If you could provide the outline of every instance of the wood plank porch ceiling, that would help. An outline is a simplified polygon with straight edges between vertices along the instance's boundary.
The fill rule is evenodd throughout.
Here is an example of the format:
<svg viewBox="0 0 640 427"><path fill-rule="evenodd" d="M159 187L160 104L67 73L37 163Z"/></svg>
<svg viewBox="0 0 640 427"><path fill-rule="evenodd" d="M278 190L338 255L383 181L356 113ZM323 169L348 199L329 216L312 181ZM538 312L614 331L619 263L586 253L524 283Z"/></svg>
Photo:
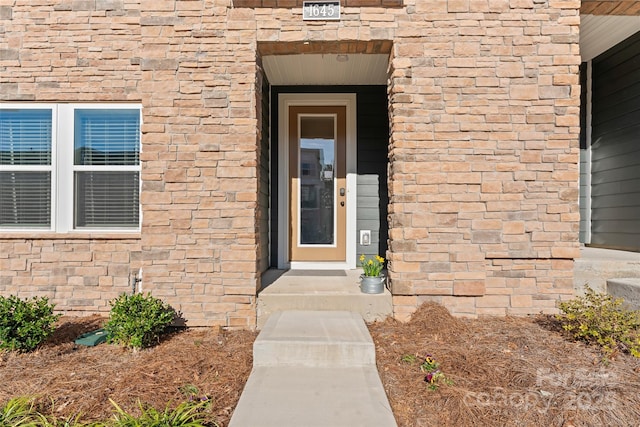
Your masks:
<svg viewBox="0 0 640 427"><path fill-rule="evenodd" d="M392 42L388 40L372 40L370 41L332 41L324 42L320 41L278 42L258 42L258 50L261 55L311 54L387 54L391 52Z"/></svg>
<svg viewBox="0 0 640 427"><path fill-rule="evenodd" d="M640 15L640 1L636 0L582 0L581 9L581 14L600 15L616 15L635 16Z"/></svg>

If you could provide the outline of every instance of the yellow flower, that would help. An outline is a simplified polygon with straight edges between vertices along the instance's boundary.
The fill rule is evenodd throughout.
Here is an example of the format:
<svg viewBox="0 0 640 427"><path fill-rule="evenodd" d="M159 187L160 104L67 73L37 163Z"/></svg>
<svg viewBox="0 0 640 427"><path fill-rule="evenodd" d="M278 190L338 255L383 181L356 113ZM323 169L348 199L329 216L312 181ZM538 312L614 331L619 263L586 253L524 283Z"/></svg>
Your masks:
<svg viewBox="0 0 640 427"><path fill-rule="evenodd" d="M364 275L371 277L375 277L380 276L381 271L384 266L384 258L378 255L368 257L364 254L362 254L359 259L360 259L360 264L364 271Z"/></svg>

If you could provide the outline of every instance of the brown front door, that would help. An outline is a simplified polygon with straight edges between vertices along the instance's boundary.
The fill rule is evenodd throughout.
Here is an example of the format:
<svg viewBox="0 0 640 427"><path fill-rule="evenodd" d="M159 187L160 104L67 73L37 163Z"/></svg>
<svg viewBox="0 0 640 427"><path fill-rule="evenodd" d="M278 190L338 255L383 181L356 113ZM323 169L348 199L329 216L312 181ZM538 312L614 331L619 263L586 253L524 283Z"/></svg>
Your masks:
<svg viewBox="0 0 640 427"><path fill-rule="evenodd" d="M292 261L320 262L325 261L345 261L346 257L346 106L290 106L289 111L289 142L290 216L291 220L290 237L290 256Z"/></svg>

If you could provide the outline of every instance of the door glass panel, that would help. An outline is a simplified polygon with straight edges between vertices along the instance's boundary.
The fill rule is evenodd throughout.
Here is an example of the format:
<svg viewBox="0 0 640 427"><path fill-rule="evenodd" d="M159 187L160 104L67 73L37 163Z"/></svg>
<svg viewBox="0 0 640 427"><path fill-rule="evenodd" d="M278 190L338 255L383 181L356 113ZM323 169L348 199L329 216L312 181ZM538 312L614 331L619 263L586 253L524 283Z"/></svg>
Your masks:
<svg viewBox="0 0 640 427"><path fill-rule="evenodd" d="M333 245L335 232L335 196L334 192L335 148L335 116L301 116L300 121L299 166L300 187L299 202L299 237L301 245Z"/></svg>

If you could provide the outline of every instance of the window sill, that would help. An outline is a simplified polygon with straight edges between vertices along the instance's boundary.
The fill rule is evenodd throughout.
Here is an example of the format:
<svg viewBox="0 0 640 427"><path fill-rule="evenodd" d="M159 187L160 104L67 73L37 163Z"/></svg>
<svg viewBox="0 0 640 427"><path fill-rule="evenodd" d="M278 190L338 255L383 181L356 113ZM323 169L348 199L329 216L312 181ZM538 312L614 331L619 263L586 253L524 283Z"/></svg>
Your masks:
<svg viewBox="0 0 640 427"><path fill-rule="evenodd" d="M102 231L98 232L79 232L67 233L39 232L35 230L29 232L25 231L17 232L0 232L0 240L13 239L40 240L86 240L90 239L111 240L141 240L141 232L106 232Z"/></svg>

